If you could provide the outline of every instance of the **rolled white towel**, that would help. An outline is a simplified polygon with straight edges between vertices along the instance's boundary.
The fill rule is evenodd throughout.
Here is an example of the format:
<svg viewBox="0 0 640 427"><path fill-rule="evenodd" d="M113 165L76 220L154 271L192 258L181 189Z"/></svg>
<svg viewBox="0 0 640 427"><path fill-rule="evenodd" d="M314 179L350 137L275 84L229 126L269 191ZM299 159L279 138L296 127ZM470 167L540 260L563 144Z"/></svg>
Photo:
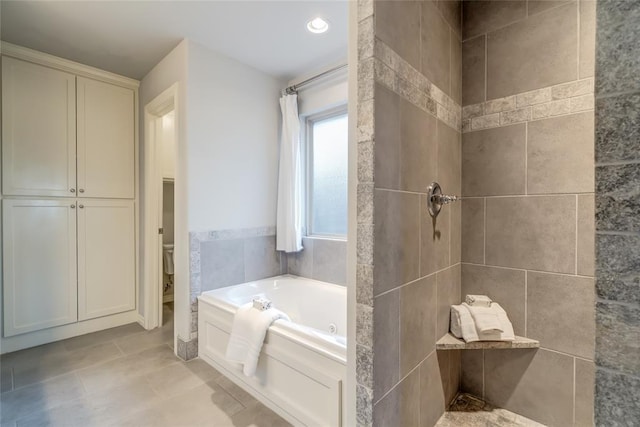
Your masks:
<svg viewBox="0 0 640 427"><path fill-rule="evenodd" d="M498 312L494 307L483 307L471 306L465 303L461 304L468 309L475 323L478 334L485 334L498 332L502 333L503 331Z"/></svg>
<svg viewBox="0 0 640 427"><path fill-rule="evenodd" d="M485 295L466 295L465 300L466 303L470 306L491 307L492 299Z"/></svg>
<svg viewBox="0 0 640 427"><path fill-rule="evenodd" d="M480 339L476 330L475 324L468 309L463 305L452 305L451 310L450 329L453 335L458 338L462 338L466 342L472 342L479 341Z"/></svg>
<svg viewBox="0 0 640 427"><path fill-rule="evenodd" d="M491 307L497 311L498 317L502 326L503 331L500 335L500 341L515 341L515 336L512 324L510 321L506 312L499 304L494 302Z"/></svg>

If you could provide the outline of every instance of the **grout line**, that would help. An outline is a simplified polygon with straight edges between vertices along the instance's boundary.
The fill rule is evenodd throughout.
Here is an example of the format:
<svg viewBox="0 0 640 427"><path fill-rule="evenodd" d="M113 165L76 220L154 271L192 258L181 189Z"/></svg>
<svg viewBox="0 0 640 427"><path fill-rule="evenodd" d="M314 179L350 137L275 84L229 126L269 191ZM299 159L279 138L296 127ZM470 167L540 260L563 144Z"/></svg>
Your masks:
<svg viewBox="0 0 640 427"><path fill-rule="evenodd" d="M525 175L525 195L528 195L529 192L528 187L528 122L525 122Z"/></svg>
<svg viewBox="0 0 640 427"><path fill-rule="evenodd" d="M486 265L486 238L487 232L486 228L487 216L487 211L486 207L487 197L483 198L483 223L484 221L483 228L483 264Z"/></svg>
<svg viewBox="0 0 640 427"><path fill-rule="evenodd" d="M605 235L621 236L636 237L640 237L640 232L634 232L618 231L614 231L596 230L596 234Z"/></svg>
<svg viewBox="0 0 640 427"><path fill-rule="evenodd" d="M572 413L573 419L573 425L575 425L576 413L576 360L577 359L573 358L573 396L572 394L573 402L573 409Z"/></svg>
<svg viewBox="0 0 640 427"><path fill-rule="evenodd" d="M485 375L485 351L486 350L482 349L482 398L484 401L485 397L485 384L486 380Z"/></svg>
<svg viewBox="0 0 640 427"><path fill-rule="evenodd" d="M600 93L596 94L595 99L597 100L610 98L615 97L632 95L636 95L640 94L640 89L635 88L630 90L604 93Z"/></svg>
<svg viewBox="0 0 640 427"><path fill-rule="evenodd" d="M524 336L528 338L528 271L525 270L524 281L524 291L525 291L524 295L525 299L524 314L525 319L524 320Z"/></svg>
<svg viewBox="0 0 640 427"><path fill-rule="evenodd" d="M602 371L607 372L611 374L620 375L640 380L640 375L629 374L629 373L618 370L605 367L604 366L596 365L596 369Z"/></svg>
<svg viewBox="0 0 640 427"><path fill-rule="evenodd" d="M593 195L595 193L593 192L578 193L572 192L574 193L551 193L529 194L520 194L498 195L493 195L471 196L464 196L463 199L484 198L491 198L495 199L504 198L522 198L545 197L563 197L574 196L577 194Z"/></svg>
<svg viewBox="0 0 640 427"><path fill-rule="evenodd" d="M514 267L486 264L481 264L470 262L462 262L462 264L484 267L495 268L517 271L526 272L546 274L557 275L571 277L588 278L593 280L594 276L588 276L569 273L554 272L548 271L530 269Z"/></svg>
<svg viewBox="0 0 640 427"><path fill-rule="evenodd" d="M488 79L488 33L486 33L482 36L484 36L484 42L485 46L484 58L485 62L484 71L484 98L483 102L486 102L488 97L487 93ZM484 111L484 105L483 107L483 113Z"/></svg>
<svg viewBox="0 0 640 427"><path fill-rule="evenodd" d="M462 262L450 265L442 269L433 272L429 274L415 279L397 286L389 290L380 293L376 295L374 295L374 299L385 295L415 283L419 281L433 276L435 280L436 275L441 273L456 266Z"/></svg>
<svg viewBox="0 0 640 427"><path fill-rule="evenodd" d="M640 159L636 160L627 160L623 161L607 162L603 162L595 163L596 168L597 167L604 166L620 166L631 165L640 164Z"/></svg>
<svg viewBox="0 0 640 427"><path fill-rule="evenodd" d="M578 227L579 219L579 197L576 193L575 200L576 200L575 229L575 271L574 269L576 276L578 273L578 246L579 248L578 241L578 233L579 225Z"/></svg>
<svg viewBox="0 0 640 427"><path fill-rule="evenodd" d="M577 77L580 78L580 58L581 36L580 38L581 32L581 22L580 18L581 8L581 0L576 0L576 9L577 17L576 15L577 27L576 25L577 31L577 38L576 51L577 55L576 72Z"/></svg>
<svg viewBox="0 0 640 427"><path fill-rule="evenodd" d="M631 303L623 301L610 300L597 297L596 298L596 302L599 303L611 304L636 309L640 308L640 304L635 303Z"/></svg>

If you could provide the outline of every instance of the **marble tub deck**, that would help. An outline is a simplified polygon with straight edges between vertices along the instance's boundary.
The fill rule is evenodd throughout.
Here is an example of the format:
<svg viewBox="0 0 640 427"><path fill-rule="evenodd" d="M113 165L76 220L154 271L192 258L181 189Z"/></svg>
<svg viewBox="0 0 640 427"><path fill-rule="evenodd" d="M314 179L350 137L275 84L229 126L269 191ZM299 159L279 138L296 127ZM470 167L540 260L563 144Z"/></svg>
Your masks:
<svg viewBox="0 0 640 427"><path fill-rule="evenodd" d="M471 395L463 393L456 398L449 408L442 416L435 427L545 427L544 425L504 409L497 408Z"/></svg>

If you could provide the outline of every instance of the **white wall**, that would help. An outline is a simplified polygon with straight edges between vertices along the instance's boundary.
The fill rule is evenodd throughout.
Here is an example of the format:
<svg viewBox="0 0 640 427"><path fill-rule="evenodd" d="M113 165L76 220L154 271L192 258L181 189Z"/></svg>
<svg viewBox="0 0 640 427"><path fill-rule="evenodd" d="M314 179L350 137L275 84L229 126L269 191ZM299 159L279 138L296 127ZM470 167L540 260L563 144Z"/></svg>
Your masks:
<svg viewBox="0 0 640 427"><path fill-rule="evenodd" d="M174 250L175 272L174 278L175 288L174 304L175 334L185 340L189 339L190 308L189 303L189 248L187 214L188 177L186 172L188 168L187 159L188 144L187 133L187 126L188 120L186 98L188 71L189 40L184 40L175 48L143 78L140 88L140 118L144 121L144 107L157 96L175 83L178 83L178 104L176 110L176 125L179 130L178 140L176 146L175 219L175 233ZM144 159L143 144L141 143L140 163L141 189L144 189ZM144 293L141 285L139 299L143 311ZM141 134L140 141L144 141L144 123L140 123ZM143 227L141 227L141 242L144 242ZM144 218L144 206L141 206L141 218ZM145 200L142 193L140 200Z"/></svg>
<svg viewBox="0 0 640 427"><path fill-rule="evenodd" d="M188 128L189 148L188 156L189 206L188 218L190 231L245 228L275 225L277 190L278 152L278 136L280 120L278 97L285 83L263 73L195 43L189 43L187 106L189 114Z"/></svg>

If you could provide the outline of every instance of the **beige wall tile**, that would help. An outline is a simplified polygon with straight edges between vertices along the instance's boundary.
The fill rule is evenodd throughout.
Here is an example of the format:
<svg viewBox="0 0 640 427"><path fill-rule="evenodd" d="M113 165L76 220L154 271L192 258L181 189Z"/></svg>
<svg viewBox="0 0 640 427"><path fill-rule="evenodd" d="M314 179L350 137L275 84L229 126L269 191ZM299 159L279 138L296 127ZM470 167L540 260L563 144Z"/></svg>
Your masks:
<svg viewBox="0 0 640 427"><path fill-rule="evenodd" d="M552 99L560 99L583 95L589 94L593 94L594 90L594 83L593 79L584 79L577 81L563 84L555 86L551 88L552 94Z"/></svg>
<svg viewBox="0 0 640 427"><path fill-rule="evenodd" d="M420 365L420 425L423 427L429 427L434 426L445 410L445 401L443 385L441 381L440 370L438 363L436 350Z"/></svg>
<svg viewBox="0 0 640 427"><path fill-rule="evenodd" d="M419 426L420 396L420 381L419 370L416 369L383 399L374 405L373 414L373 424L377 426Z"/></svg>
<svg viewBox="0 0 640 427"><path fill-rule="evenodd" d="M479 34L490 32L509 24L525 18L526 16L526 1L506 1L499 0L495 1L467 1L463 2L463 37L465 40Z"/></svg>
<svg viewBox="0 0 640 427"><path fill-rule="evenodd" d="M498 98L577 79L577 33L576 4L573 3L532 16L525 20L488 34L487 59L487 99Z"/></svg>
<svg viewBox="0 0 640 427"><path fill-rule="evenodd" d="M484 357L483 350L466 350L461 352L461 375L460 390L482 398L484 397Z"/></svg>
<svg viewBox="0 0 640 427"><path fill-rule="evenodd" d="M450 58L451 54L450 41L450 28L433 3L429 2L422 2L421 47L421 71L430 81L450 96ZM399 27L405 25L403 21L398 21L394 24ZM400 26L398 22L403 22Z"/></svg>
<svg viewBox="0 0 640 427"><path fill-rule="evenodd" d="M525 186L525 124L518 124L510 126L467 133L463 134L462 153L462 169L463 173L462 186L462 196L506 195L517 194L524 194Z"/></svg>
<svg viewBox="0 0 640 427"><path fill-rule="evenodd" d="M421 239L420 262L420 275L424 276L446 268L450 265L450 233L449 229L450 225L450 210L444 207L440 213L435 219L430 216L426 207L426 195L420 195L420 217L421 225L420 235Z"/></svg>
<svg viewBox="0 0 640 427"><path fill-rule="evenodd" d="M538 104L551 101L552 99L552 92L551 88L547 87L547 88L538 89L523 93L518 94L516 97L516 102L518 107L521 107Z"/></svg>
<svg viewBox="0 0 640 427"><path fill-rule="evenodd" d="M573 0L527 0L527 12L529 16L539 13L548 9L556 7L567 3Z"/></svg>
<svg viewBox="0 0 640 427"><path fill-rule="evenodd" d="M595 377L595 367L593 362L575 358L575 426L594 426L594 399Z"/></svg>
<svg viewBox="0 0 640 427"><path fill-rule="evenodd" d="M461 36L462 12L462 1L458 0L436 0L436 3L440 11L445 19L459 39Z"/></svg>
<svg viewBox="0 0 640 427"><path fill-rule="evenodd" d="M531 120L531 107L522 108L510 111L500 112L500 125L507 125Z"/></svg>
<svg viewBox="0 0 640 427"><path fill-rule="evenodd" d="M433 181L437 171L436 119L432 116L405 100L400 99L400 189L410 191L425 192L428 185Z"/></svg>
<svg viewBox="0 0 640 427"><path fill-rule="evenodd" d="M374 175L376 186L379 188L399 189L400 165L400 97L388 89L376 83L375 90L375 144L374 148L375 152L375 168Z"/></svg>
<svg viewBox="0 0 640 427"><path fill-rule="evenodd" d="M529 194L568 193L588 193L594 191L594 122L593 113L589 112L546 119L528 123L527 161L527 182Z"/></svg>
<svg viewBox="0 0 640 427"><path fill-rule="evenodd" d="M577 274L587 276L594 276L594 263L595 251L594 247L595 229L595 217L594 194L578 195L578 230L577 253Z"/></svg>
<svg viewBox="0 0 640 427"><path fill-rule="evenodd" d="M437 173L436 180L441 186L444 193L446 194L461 195L461 134L438 119L437 124ZM434 179L432 174L424 186L419 191L426 192L426 185Z"/></svg>
<svg viewBox="0 0 640 427"><path fill-rule="evenodd" d="M375 298L373 315L374 329L373 351L374 357L373 365L374 387L374 401L378 400L400 380L400 336L399 313L400 307L399 290L395 290L391 292Z"/></svg>
<svg viewBox="0 0 640 427"><path fill-rule="evenodd" d="M478 130L495 127L499 126L500 122L500 113L495 113L493 114L477 117L472 118L471 123L473 130Z"/></svg>
<svg viewBox="0 0 640 427"><path fill-rule="evenodd" d="M420 3L416 1L403 1L399 2L391 1L375 1L375 35L388 45L394 50L403 58L416 68L420 68ZM400 21L403 25L397 25Z"/></svg>
<svg viewBox="0 0 640 427"><path fill-rule="evenodd" d="M449 205L451 218L450 253L450 264L454 265L461 262L462 231L461 229L462 225L461 217L462 213L462 207L460 202Z"/></svg>
<svg viewBox="0 0 640 427"><path fill-rule="evenodd" d="M419 239L420 221L419 210L420 196L416 194L403 193L376 189L374 195L375 226L374 263L374 296L416 279L419 277Z"/></svg>
<svg viewBox="0 0 640 427"><path fill-rule="evenodd" d="M573 357L541 349L535 350L514 349L516 350L494 350L485 352L485 397L489 402L550 426L568 426L573 424Z"/></svg>
<svg viewBox="0 0 640 427"><path fill-rule="evenodd" d="M571 106L571 102L569 98L560 100L549 102L532 106L532 119L535 120L557 115L566 114L570 112Z"/></svg>
<svg viewBox="0 0 640 427"><path fill-rule="evenodd" d="M595 336L595 296L594 279L554 274L527 272L527 324L528 336L540 341L542 347L571 354L592 360L594 356Z"/></svg>
<svg viewBox="0 0 640 427"><path fill-rule="evenodd" d="M487 101L485 104L485 110L486 114L490 114L505 111L516 110L516 96L509 96L509 97L494 99L496 100Z"/></svg>
<svg viewBox="0 0 640 427"><path fill-rule="evenodd" d="M504 268L463 264L462 267L462 284L461 295L463 299L468 294L474 294L487 295L493 300L497 302L504 308L507 313L509 318L513 325L516 335L525 336L526 297L525 284L525 272L521 270L506 269Z"/></svg>
<svg viewBox="0 0 640 427"><path fill-rule="evenodd" d="M437 351L437 357L440 374L440 378L443 390L444 399L446 408L450 404L457 394L459 387L460 351Z"/></svg>
<svg viewBox="0 0 640 427"><path fill-rule="evenodd" d="M594 75L595 63L595 46L596 24L596 0L580 0L579 6L580 8L580 39L579 62L579 78L590 77Z"/></svg>
<svg viewBox="0 0 640 427"><path fill-rule="evenodd" d="M458 264L436 274L437 290L437 319L436 340L448 333L450 320L450 306L456 304L461 304L461 269L459 264Z"/></svg>
<svg viewBox="0 0 640 427"><path fill-rule="evenodd" d="M402 287L400 291L400 376L404 376L417 366L435 347L435 343L438 338L436 334L437 309L436 292L437 284L435 274Z"/></svg>
<svg viewBox="0 0 640 427"><path fill-rule="evenodd" d="M485 219L484 212L484 198L464 198L462 202L462 261L467 262L480 264L484 263L484 223Z"/></svg>
<svg viewBox="0 0 640 427"><path fill-rule="evenodd" d="M492 265L562 273L575 273L576 211L576 196L541 196L533 197L488 198L486 206L486 264Z"/></svg>
<svg viewBox="0 0 640 427"><path fill-rule="evenodd" d="M462 105L462 44L458 36L453 31L450 38L451 42L451 60L450 79L451 91L450 96L457 104Z"/></svg>

